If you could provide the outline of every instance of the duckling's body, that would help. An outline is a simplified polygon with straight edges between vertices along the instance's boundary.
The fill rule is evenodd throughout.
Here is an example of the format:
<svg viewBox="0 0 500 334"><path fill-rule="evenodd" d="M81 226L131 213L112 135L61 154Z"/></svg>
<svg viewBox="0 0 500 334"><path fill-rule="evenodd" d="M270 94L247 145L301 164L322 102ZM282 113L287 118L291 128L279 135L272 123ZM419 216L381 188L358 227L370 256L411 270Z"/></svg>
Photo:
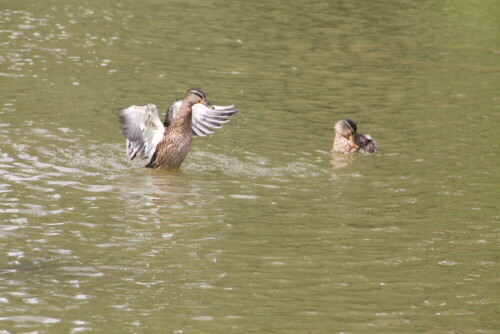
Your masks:
<svg viewBox="0 0 500 334"><path fill-rule="evenodd" d="M368 153L372 153L376 151L376 143L370 135L365 135L357 132L357 125L352 119L346 118L337 122L334 127L335 133L332 149L333 152L342 153L352 153L357 152Z"/></svg>
<svg viewBox="0 0 500 334"><path fill-rule="evenodd" d="M159 169L164 168L179 168L186 157L191 146L193 136L204 136L209 133L214 133L208 128L220 128L221 124L228 121L228 117L236 112L232 106L213 106L209 104L203 92L197 89L190 89L181 101L176 100L168 109L164 124L160 121L156 106L152 104L132 106L124 110L119 114L127 144L127 153L132 161L138 154L144 159L151 158L146 167Z"/></svg>

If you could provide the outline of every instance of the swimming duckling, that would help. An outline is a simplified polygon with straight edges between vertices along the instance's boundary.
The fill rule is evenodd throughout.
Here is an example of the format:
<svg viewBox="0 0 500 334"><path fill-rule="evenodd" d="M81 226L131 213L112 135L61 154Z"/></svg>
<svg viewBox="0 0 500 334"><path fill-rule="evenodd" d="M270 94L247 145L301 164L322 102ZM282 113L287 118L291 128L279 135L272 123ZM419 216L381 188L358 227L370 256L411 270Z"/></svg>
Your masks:
<svg viewBox="0 0 500 334"><path fill-rule="evenodd" d="M353 119L345 118L337 122L334 127L335 135L332 150L333 152L344 153L360 152L365 153L372 153L376 151L376 143L370 135L366 135L357 133L357 126Z"/></svg>
<svg viewBox="0 0 500 334"><path fill-rule="evenodd" d="M233 106L213 106L208 102L204 93L198 89L189 89L182 100L175 100L168 109L164 124L160 120L157 108L155 104L134 105L121 111L120 116L124 136L126 137L126 151L132 161L138 155L145 159L150 159L146 167L159 169L164 168L179 168L186 157L191 146L193 136L202 136L213 133L209 128L220 128L222 124L228 122L231 115L237 112Z"/></svg>

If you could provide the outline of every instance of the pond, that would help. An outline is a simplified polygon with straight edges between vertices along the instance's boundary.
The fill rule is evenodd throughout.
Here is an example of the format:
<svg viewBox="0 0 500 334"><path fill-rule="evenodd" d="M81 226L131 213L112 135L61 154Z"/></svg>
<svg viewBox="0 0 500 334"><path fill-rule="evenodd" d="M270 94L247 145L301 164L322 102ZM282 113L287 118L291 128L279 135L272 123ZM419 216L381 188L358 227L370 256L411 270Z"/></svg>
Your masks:
<svg viewBox="0 0 500 334"><path fill-rule="evenodd" d="M499 63L500 49L499 2L490 1L281 1L78 1L3 1L0 10L0 333L497 333L500 327L498 282L499 206ZM120 110L134 104L155 103L163 116L168 105L192 86L203 89L212 103L222 105L236 104L239 112L213 135L194 139L192 149L180 170L153 170L144 168L146 161L128 161L118 119ZM334 123L346 116L355 120L361 133L369 133L379 144L376 154L331 154Z"/></svg>

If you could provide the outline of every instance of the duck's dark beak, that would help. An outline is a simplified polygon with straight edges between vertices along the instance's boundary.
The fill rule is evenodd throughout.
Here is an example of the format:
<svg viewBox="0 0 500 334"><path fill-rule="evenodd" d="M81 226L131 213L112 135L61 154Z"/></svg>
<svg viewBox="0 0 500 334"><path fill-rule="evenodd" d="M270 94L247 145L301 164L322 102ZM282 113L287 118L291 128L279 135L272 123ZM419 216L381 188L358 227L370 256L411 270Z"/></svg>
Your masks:
<svg viewBox="0 0 500 334"><path fill-rule="evenodd" d="M202 104L209 108L214 109L214 107L211 103L204 99L201 101Z"/></svg>

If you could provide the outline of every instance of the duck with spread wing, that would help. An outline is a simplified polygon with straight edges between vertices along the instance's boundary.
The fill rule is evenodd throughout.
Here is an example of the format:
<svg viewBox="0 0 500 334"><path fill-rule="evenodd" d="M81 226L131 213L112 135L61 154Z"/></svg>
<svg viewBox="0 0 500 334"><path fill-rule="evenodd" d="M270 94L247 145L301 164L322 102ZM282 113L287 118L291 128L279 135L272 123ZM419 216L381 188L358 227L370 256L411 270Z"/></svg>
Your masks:
<svg viewBox="0 0 500 334"><path fill-rule="evenodd" d="M157 108L154 104L134 105L121 111L120 116L124 136L126 137L126 150L131 161L138 155L144 159L150 159L146 167L158 169L169 168L179 168L186 157L191 146L193 137L202 136L213 133L212 129L220 128L225 123L229 121L229 117L237 112L234 105L226 106L211 105L207 100L204 92L198 89L189 89L181 100L175 100L167 110L165 121L162 123L159 117Z"/></svg>

